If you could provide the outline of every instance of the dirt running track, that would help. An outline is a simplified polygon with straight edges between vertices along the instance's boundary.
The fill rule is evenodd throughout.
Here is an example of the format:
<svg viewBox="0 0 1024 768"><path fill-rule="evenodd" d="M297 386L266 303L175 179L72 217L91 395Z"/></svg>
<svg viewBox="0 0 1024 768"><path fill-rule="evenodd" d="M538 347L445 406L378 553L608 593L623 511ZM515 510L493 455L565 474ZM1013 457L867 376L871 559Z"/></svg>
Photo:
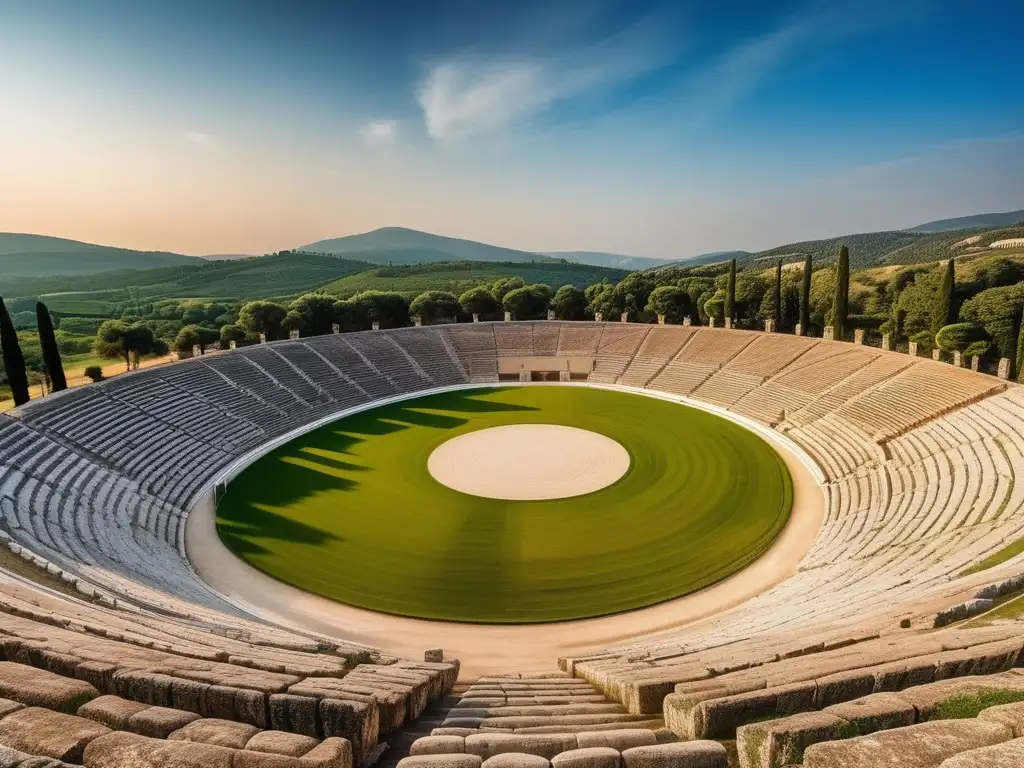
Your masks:
<svg viewBox="0 0 1024 768"><path fill-rule="evenodd" d="M753 597L793 575L819 530L824 516L824 496L818 482L796 453L779 440L772 441L788 467L793 481L793 506L788 522L771 547L747 568L704 590L648 608L600 618L536 625L483 625L411 619L352 607L309 593L276 580L238 558L218 539L212 489L192 509L186 525L186 550L193 567L212 588L235 601L246 604L266 619L285 626L298 626L410 658L420 658L425 648L442 647L447 655L461 659L463 674L469 678L495 672L554 669L557 658L661 633L718 613Z"/></svg>

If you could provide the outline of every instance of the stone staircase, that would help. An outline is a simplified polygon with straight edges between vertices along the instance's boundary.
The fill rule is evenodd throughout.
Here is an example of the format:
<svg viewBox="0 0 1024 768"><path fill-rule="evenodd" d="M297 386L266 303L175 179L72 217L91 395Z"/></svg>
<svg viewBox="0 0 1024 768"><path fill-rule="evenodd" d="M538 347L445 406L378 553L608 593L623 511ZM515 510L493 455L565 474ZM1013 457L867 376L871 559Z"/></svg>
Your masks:
<svg viewBox="0 0 1024 768"><path fill-rule="evenodd" d="M725 750L717 743L705 741L677 744L659 715L629 713L625 707L604 697L595 687L562 671L485 676L460 689L461 695L438 726L409 745L406 757L396 751L387 764L408 768L478 768L483 764L484 768L605 768L622 760L628 765L633 761L686 759L710 759L709 765L725 765Z"/></svg>
<svg viewBox="0 0 1024 768"><path fill-rule="evenodd" d="M442 724L443 732L434 735L470 736L474 733L572 733L640 728L654 730L663 726L663 719L657 715L632 715L621 704L609 700L588 682L574 678L563 672L542 672L483 677L467 687Z"/></svg>

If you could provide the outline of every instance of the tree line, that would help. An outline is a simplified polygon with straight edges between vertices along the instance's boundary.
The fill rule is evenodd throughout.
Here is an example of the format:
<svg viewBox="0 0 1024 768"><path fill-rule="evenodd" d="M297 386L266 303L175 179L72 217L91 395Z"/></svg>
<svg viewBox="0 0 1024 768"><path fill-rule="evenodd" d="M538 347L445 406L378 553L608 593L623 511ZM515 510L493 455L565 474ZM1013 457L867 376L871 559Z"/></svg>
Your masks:
<svg viewBox="0 0 1024 768"><path fill-rule="evenodd" d="M550 310L558 320L617 319L624 314L630 321L704 324L729 322L736 328L761 328L770 319L776 331L819 335L830 326L836 339L849 339L856 328L871 334L888 334L893 346L914 342L925 355L935 349L988 359L1010 358L1014 376L1024 372L1024 266L1006 255L973 259L966 279L958 279L955 260L886 270L867 270L851 275L849 248L841 245L832 264L818 267L809 253L800 261L782 258L740 270L736 261L693 267L672 266L632 273L616 284L605 281L581 289L567 284L556 289L541 283L527 285L520 277L500 278L458 294L432 289L413 296L391 291L365 291L345 299L319 292L307 293L287 303L264 300L241 302L233 306L198 300L169 300L145 306L139 315L107 320L98 326L92 348L101 356L123 360L128 371L144 356L174 350L182 358L217 343L224 347L285 339L294 329L304 336L329 334L336 324L341 332L409 326L416 317L424 324L501 318L508 312L516 320L544 319ZM55 391L63 386L60 359L50 314L40 302L37 315L43 365ZM17 338L5 307L0 315L5 368L16 400L24 394Z"/></svg>

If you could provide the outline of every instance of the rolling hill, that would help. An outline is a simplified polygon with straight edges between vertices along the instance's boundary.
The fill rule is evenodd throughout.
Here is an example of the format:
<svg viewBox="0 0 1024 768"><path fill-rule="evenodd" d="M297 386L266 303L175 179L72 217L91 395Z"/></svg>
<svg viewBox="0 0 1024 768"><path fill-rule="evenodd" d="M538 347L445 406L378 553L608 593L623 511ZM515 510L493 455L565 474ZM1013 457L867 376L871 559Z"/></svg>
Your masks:
<svg viewBox="0 0 1024 768"><path fill-rule="evenodd" d="M492 262L459 261L425 264L378 267L335 280L324 287L323 291L345 298L364 290L391 290L415 295L426 290L443 290L458 294L483 283L506 277L521 277L526 284L543 283L555 289L563 285L571 284L581 288L606 279L610 282L618 282L630 272L626 270L556 261L520 262Z"/></svg>
<svg viewBox="0 0 1024 768"><path fill-rule="evenodd" d="M1001 213L987 213L955 218L934 221L911 228L908 232L933 233L946 232L967 229L984 229L1006 227L1010 227L1024 222L1024 209Z"/></svg>
<svg viewBox="0 0 1024 768"><path fill-rule="evenodd" d="M741 261L746 265L769 264L777 259L790 260L802 259L807 253L811 254L816 264L833 263L842 244L849 246L851 268L858 269L889 265L904 265L937 261L964 254L986 250L991 242L1024 236L1024 228L1011 228L985 230L971 229L928 233L904 231L862 233L833 238L788 244L754 254Z"/></svg>
<svg viewBox="0 0 1024 768"><path fill-rule="evenodd" d="M231 301L294 296L312 290L341 277L372 268L371 264L350 259L297 252L284 252L273 255L202 263L198 266L163 267L149 270L121 270L71 277L20 278L0 276L0 295L19 310L31 306L41 296L52 311L67 314L98 316L109 313L115 304L137 301L141 303L170 298L204 298Z"/></svg>
<svg viewBox="0 0 1024 768"><path fill-rule="evenodd" d="M505 262L556 261L550 257L535 253L499 247L469 240L447 237L400 227L386 227L369 232L338 238L323 240L301 246L298 250L317 253L325 253L381 265L416 264L450 261Z"/></svg>
<svg viewBox="0 0 1024 768"><path fill-rule="evenodd" d="M40 277L54 275L80 275L120 269L145 269L170 266L197 265L204 263L204 259L170 252L152 251L141 251L100 245L53 237L16 233L0 233L0 273L5 277Z"/></svg>

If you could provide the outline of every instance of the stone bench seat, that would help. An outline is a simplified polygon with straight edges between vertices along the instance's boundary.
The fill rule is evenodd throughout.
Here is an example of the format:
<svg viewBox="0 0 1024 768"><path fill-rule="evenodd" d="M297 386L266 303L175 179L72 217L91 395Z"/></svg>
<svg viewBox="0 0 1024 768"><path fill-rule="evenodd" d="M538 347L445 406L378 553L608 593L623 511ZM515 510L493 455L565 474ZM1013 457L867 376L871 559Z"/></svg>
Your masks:
<svg viewBox="0 0 1024 768"><path fill-rule="evenodd" d="M93 740L111 732L107 727L88 719L40 707L27 707L8 712L0 720L0 745L31 755L46 757L70 763L81 763L86 746Z"/></svg>
<svg viewBox="0 0 1024 768"><path fill-rule="evenodd" d="M238 749L212 744L175 739L161 740L124 732L111 732L90 742L84 753L84 765L88 768L124 768L126 756L130 755L132 768L164 768L168 766L202 766L210 768L353 768L353 757L349 742L340 738L328 738L299 756L276 752L251 749Z"/></svg>

